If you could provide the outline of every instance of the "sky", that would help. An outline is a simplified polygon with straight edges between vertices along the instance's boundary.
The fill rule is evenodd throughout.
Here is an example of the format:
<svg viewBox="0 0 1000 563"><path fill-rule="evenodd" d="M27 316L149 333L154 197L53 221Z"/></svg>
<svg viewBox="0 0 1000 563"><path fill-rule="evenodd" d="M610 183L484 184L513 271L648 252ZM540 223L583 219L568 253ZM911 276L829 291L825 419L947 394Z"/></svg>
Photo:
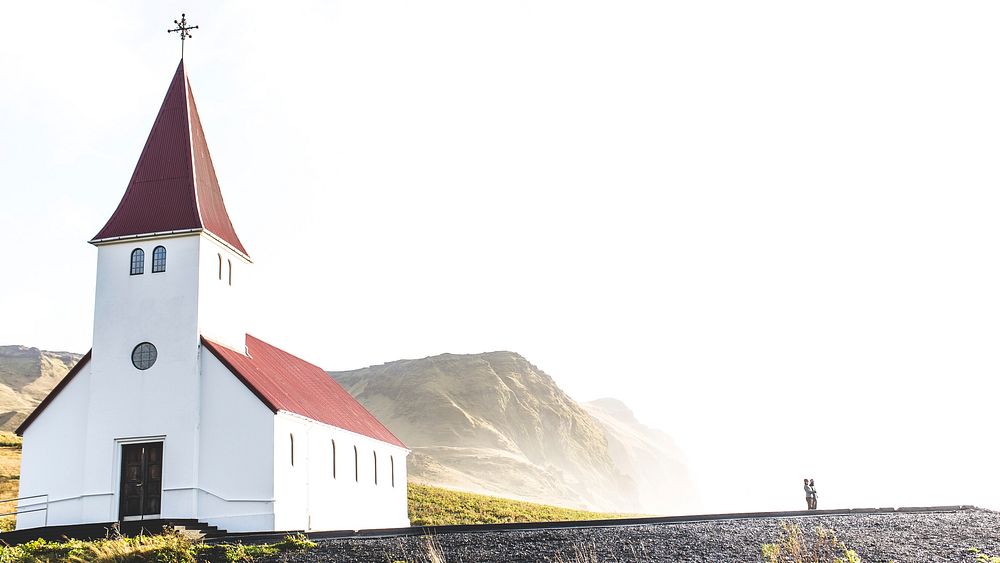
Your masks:
<svg viewBox="0 0 1000 563"><path fill-rule="evenodd" d="M996 443L1000 326L1000 169L999 6L991 2L612 1L240 2L42 2L5 3L0 48L0 225L5 260L0 275L0 343L84 352L92 335L96 250L87 243L112 213L123 193L179 58L179 40L165 32L184 10L197 29L186 45L186 65L231 218L254 263L252 333L332 371L439 354L515 350L545 371L577 401L617 396L646 424L668 431L685 451L706 512L802 508L801 478L815 477L821 508L972 504L1000 509Z"/></svg>

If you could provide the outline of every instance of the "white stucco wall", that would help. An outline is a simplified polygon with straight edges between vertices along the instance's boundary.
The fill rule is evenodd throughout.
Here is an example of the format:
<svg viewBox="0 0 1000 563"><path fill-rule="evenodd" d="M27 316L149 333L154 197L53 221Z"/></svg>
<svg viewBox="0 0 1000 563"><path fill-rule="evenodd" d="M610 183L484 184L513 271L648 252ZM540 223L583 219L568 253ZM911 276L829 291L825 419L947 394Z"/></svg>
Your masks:
<svg viewBox="0 0 1000 563"><path fill-rule="evenodd" d="M210 235L202 234L199 241L200 249L199 297L198 308L198 331L209 339L241 352L245 350L245 336L247 332L247 297L251 294L252 280L252 264ZM222 263L221 276L219 268L220 258Z"/></svg>
<svg viewBox="0 0 1000 563"><path fill-rule="evenodd" d="M235 532L269 530L274 530L273 501L273 436L274 414L208 350L203 348L201 360L202 372L201 436L199 458L198 520Z"/></svg>
<svg viewBox="0 0 1000 563"><path fill-rule="evenodd" d="M409 526L406 499L406 462L407 450L293 414L281 411L275 418L274 464L275 486L275 529L280 530L349 530L400 527ZM295 465L290 462L290 434L295 438ZM334 478L332 441L337 444L337 472ZM378 454L378 485L375 484L373 452ZM358 474L355 480L354 447L358 450Z"/></svg>
<svg viewBox="0 0 1000 563"><path fill-rule="evenodd" d="M200 390L199 375L198 293L200 236L196 234L181 237L148 239L99 246L95 308L93 354L84 467L84 490L95 495L84 499L83 515L87 522L104 522L117 520L121 445L125 441L163 440L162 517L193 518L197 507L196 496L191 484L197 482ZM147 370L137 370L131 362L132 349L142 341L156 345L157 357L155 364ZM143 275L129 275L130 254L134 248L144 248L146 261ZM166 272L152 273L153 249L159 244L167 249Z"/></svg>
<svg viewBox="0 0 1000 563"><path fill-rule="evenodd" d="M84 491L81 461L85 456L85 439L87 431L87 413L91 371L89 363L83 367L63 390L25 431L22 452L19 493L20 497L48 494L48 525L55 525L83 522L82 501L80 496ZM46 524L45 512L33 512L17 516L17 529L36 527ZM20 510L44 507L44 499L28 499L19 503Z"/></svg>

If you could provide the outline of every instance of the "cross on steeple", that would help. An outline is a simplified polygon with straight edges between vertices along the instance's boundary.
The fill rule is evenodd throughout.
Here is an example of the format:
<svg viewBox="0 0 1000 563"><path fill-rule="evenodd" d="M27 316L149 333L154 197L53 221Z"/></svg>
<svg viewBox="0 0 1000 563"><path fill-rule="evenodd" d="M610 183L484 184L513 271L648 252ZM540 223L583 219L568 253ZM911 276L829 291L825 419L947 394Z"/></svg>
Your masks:
<svg viewBox="0 0 1000 563"><path fill-rule="evenodd" d="M181 57L183 60L184 52L184 40L191 37L190 30L199 28L199 26L187 26L186 17L182 12L182 17L179 21L174 19L174 23L179 27L168 30L168 33L173 32L179 32L181 40L182 52Z"/></svg>

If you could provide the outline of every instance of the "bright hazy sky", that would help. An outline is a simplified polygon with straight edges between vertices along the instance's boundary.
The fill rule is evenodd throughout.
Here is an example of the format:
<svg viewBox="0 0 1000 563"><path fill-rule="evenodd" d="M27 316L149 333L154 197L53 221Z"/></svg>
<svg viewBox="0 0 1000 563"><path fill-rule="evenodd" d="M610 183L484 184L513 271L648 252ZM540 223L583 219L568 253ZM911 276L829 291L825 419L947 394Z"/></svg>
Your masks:
<svg viewBox="0 0 1000 563"><path fill-rule="evenodd" d="M1000 368L1000 9L995 2L461 1L449 2L5 2L0 40L0 232L5 240L0 288L0 342L82 352L90 348L96 250L86 243L111 215L124 190L178 60L179 41L165 31L183 10L199 28L186 46L189 75L231 217L255 264L254 334L330 369L348 369L405 358L506 349L525 355L580 401L611 395L627 402L642 421L670 432L686 452L707 511L802 508L801 477L815 477L822 508L970 503L999 508L997 378Z"/></svg>

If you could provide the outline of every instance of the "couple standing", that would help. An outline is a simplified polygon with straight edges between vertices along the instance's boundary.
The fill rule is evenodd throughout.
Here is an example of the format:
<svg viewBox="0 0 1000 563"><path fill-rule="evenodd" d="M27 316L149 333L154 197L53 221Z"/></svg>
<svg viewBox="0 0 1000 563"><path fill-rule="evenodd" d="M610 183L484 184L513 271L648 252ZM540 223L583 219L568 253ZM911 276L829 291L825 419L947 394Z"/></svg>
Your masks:
<svg viewBox="0 0 1000 563"><path fill-rule="evenodd" d="M813 479L806 478L804 481L804 489L806 494L807 510L817 510L817 494L814 481Z"/></svg>

